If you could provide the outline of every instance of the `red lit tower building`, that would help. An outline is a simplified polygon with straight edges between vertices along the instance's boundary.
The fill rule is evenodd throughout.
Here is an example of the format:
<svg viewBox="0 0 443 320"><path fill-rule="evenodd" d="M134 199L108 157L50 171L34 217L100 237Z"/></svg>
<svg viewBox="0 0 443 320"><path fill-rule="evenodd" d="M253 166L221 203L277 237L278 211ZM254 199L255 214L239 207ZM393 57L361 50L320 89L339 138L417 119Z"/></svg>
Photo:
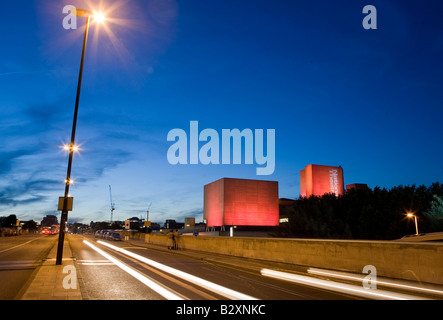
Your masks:
<svg viewBox="0 0 443 320"><path fill-rule="evenodd" d="M338 196L344 194L344 186L343 169L341 166L337 167L332 166L316 165L311 164L307 166L302 170L300 172L300 192L302 197L310 197L311 195L318 196L322 196L326 193L332 193Z"/></svg>
<svg viewBox="0 0 443 320"><path fill-rule="evenodd" d="M279 226L279 211L278 182L272 181L223 178L204 186L204 218L208 227L237 226Z"/></svg>

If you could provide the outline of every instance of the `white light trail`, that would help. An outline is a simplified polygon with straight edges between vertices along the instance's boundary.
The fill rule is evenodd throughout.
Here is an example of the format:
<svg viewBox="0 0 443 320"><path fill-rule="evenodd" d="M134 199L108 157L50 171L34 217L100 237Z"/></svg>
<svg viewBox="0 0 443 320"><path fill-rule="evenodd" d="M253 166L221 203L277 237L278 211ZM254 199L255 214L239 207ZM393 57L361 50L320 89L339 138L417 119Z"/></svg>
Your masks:
<svg viewBox="0 0 443 320"><path fill-rule="evenodd" d="M374 299L399 300L424 300L423 298L409 295L391 292L383 290L378 290L368 289L361 287L337 282L318 279L312 277L299 275L283 272L267 269L261 269L261 275L283 280L284 280L315 287L339 292Z"/></svg>
<svg viewBox="0 0 443 320"><path fill-rule="evenodd" d="M184 272L170 267L126 250L102 241L97 242L119 252L123 253L140 261L168 273L190 282L191 283L196 284L208 290L216 293L230 299L239 300L257 300L257 298L244 294L203 279Z"/></svg>
<svg viewBox="0 0 443 320"><path fill-rule="evenodd" d="M144 284L152 289L165 298L169 300L183 300L183 298L175 294L161 286L156 283L140 273L129 267L123 263L113 257L104 251L93 245L87 241L83 240L84 243L103 256L125 271Z"/></svg>
<svg viewBox="0 0 443 320"><path fill-rule="evenodd" d="M443 291L439 290L421 287L414 286L392 281L388 281L384 280L382 281L377 278L377 280L370 280L378 285L379 285L415 291L420 291L432 294L436 294L443 295ZM307 271L312 274L321 275L339 278L351 280L362 281L366 275L352 274L342 272L338 272L314 268L309 268Z"/></svg>

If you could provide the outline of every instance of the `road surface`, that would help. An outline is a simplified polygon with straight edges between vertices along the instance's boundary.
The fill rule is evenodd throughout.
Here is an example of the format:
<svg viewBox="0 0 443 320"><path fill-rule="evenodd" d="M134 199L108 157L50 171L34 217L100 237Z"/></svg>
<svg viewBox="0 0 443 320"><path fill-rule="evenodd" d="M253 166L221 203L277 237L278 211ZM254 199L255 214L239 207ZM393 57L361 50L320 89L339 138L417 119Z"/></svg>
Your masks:
<svg viewBox="0 0 443 320"><path fill-rule="evenodd" d="M278 265L246 259L181 250L176 251L157 246L148 246L141 241L110 241L89 235L74 235L68 234L65 240L70 249L71 259L75 268L75 276L78 282L83 300L183 300L187 301L216 300L335 300L377 299L391 298L391 296L367 296L356 293L355 288L361 289L361 285L352 285L349 291L334 287L338 283L322 276L313 277L294 270L284 270ZM23 236L0 238L0 300L9 300L20 299L32 281L43 262L48 263L48 254L57 244L58 236L44 235L23 235ZM384 290L362 290L369 294L381 294ZM287 274L298 277L296 280L287 279Z"/></svg>
<svg viewBox="0 0 443 320"><path fill-rule="evenodd" d="M21 235L23 236L0 237L0 300L10 300L15 299L26 285L28 281L32 279L33 274L38 266L40 266L50 250L55 244L57 240L55 236L36 235Z"/></svg>

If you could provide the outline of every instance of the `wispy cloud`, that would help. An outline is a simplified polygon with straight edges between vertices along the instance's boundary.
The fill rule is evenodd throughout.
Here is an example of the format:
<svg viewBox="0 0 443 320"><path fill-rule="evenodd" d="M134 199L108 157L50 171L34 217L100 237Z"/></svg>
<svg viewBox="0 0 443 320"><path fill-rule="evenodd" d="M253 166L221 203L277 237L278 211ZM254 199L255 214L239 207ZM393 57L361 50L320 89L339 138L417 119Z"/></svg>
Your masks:
<svg viewBox="0 0 443 320"><path fill-rule="evenodd" d="M0 134L2 141L0 148L0 207L16 207L39 203L38 210L53 209L57 194L63 194L67 163L67 154L61 147L66 141L62 141L71 134L72 115L59 106L65 102L54 103L26 106L12 113L3 113L0 123ZM73 176L80 186L101 178L107 171L131 160L134 152L128 146L135 141L139 140L136 134L119 135L108 130L111 122L116 119L109 118L107 122L98 121L94 122L84 121L81 125L80 141L86 142L83 151L74 156Z"/></svg>

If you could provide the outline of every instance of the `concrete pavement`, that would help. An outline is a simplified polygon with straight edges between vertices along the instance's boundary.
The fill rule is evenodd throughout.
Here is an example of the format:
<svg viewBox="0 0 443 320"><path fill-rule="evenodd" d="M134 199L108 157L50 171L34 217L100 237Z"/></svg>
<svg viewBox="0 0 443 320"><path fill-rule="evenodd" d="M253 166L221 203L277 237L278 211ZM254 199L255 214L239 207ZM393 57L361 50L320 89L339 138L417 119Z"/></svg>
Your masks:
<svg viewBox="0 0 443 320"><path fill-rule="evenodd" d="M56 265L57 243L51 250L47 258L39 268L36 271L35 275L24 293L19 300L82 300L82 296L79 284L69 281L72 270L69 266L74 266L75 262L73 258L68 239L65 239L63 253L62 265Z"/></svg>

